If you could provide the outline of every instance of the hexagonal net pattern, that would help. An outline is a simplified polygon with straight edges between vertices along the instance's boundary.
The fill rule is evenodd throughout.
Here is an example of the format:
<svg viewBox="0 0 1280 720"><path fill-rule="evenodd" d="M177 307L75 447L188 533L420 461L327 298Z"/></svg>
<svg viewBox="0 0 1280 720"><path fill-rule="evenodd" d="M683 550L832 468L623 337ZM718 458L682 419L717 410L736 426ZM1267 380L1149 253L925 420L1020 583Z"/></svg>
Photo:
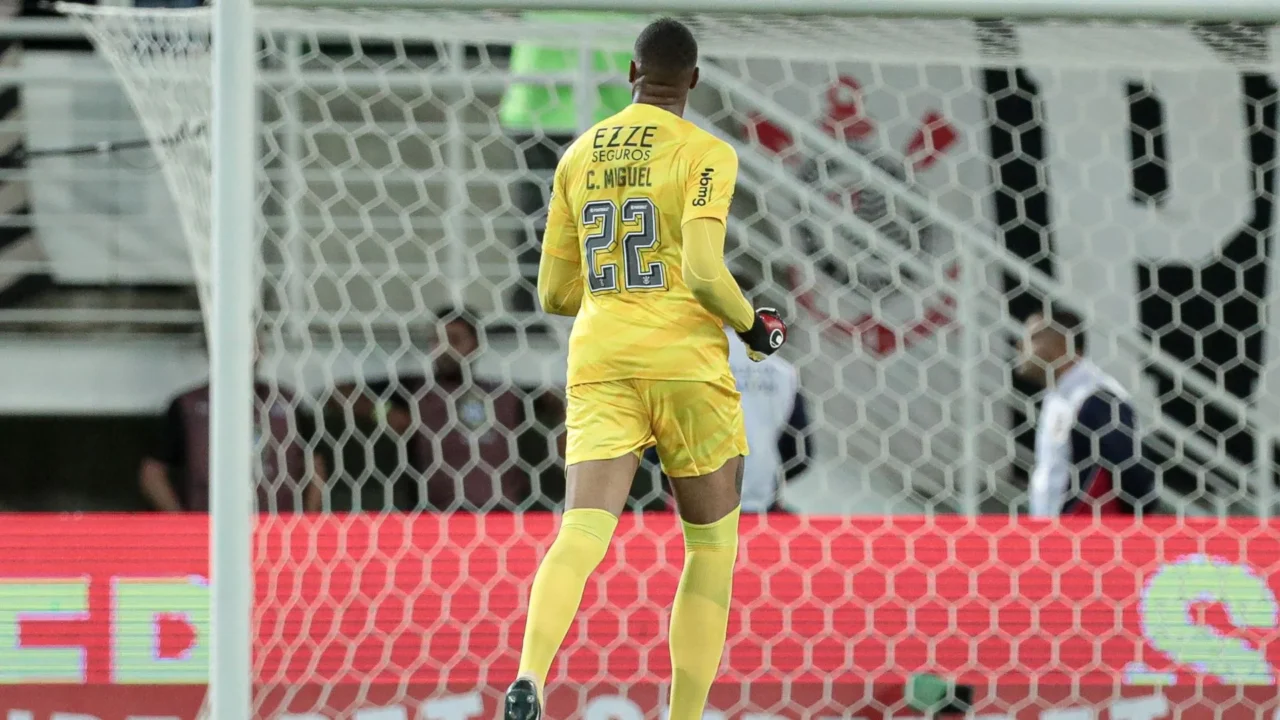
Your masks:
<svg viewBox="0 0 1280 720"><path fill-rule="evenodd" d="M740 161L726 260L757 302L783 308L793 327L785 359L799 381L764 501L799 512L747 520L726 669L711 701L719 712L795 716L899 717L940 679L974 690L974 702L1003 717L1035 717L1052 708L1126 703L1191 719L1211 706L1252 715L1270 701L1253 690L1275 680L1263 649L1275 625L1275 598L1262 578L1280 551L1250 514L1270 515L1274 484L1273 433L1280 407L1269 394L1268 262L1278 109L1269 26L707 15L685 17L700 41L702 74L685 116L733 145ZM537 311L534 284L551 175L560 152L581 132L628 102L628 49L647 18L620 15L274 8L259 10L262 393L259 551L259 706L263 717L477 716L491 712L512 672L532 563L548 545L564 492L561 447L566 324ZM553 679L552 714L627 717L658 713L669 669L662 632L679 565L679 534L659 472L642 464L615 554L598 573ZM121 77L158 152L179 207L201 291L208 290L210 66L208 11L74 10ZM1064 488L1047 481L1054 442L1098 466L1098 475L1072 471ZM1111 408L1084 434L1075 419L1087 397ZM1086 510L1081 519L1047 523L1018 518L1064 507ZM1078 397L1067 380L1083 366L1097 382ZM317 520L288 513L297 507L332 512Z"/></svg>

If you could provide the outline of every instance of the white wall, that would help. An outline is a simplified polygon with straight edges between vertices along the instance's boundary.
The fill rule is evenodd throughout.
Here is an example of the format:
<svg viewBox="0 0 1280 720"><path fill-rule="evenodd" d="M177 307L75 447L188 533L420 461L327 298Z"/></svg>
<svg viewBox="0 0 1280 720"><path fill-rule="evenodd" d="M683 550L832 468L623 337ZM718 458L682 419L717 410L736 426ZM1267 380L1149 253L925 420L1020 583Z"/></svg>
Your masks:
<svg viewBox="0 0 1280 720"><path fill-rule="evenodd" d="M193 275L176 210L154 153L148 148L101 155L56 156L32 159L27 170L37 238L51 262L50 272L58 282L95 284L190 283ZM112 79L105 84L81 82L35 82L24 85L23 98L28 148L43 150L143 139L145 134L120 86ZM97 54L29 50L23 56L23 67L41 76L104 77L104 61Z"/></svg>
<svg viewBox="0 0 1280 720"><path fill-rule="evenodd" d="M207 361L201 346L192 338L55 338L21 335L0 335L0 377L21 379L0 383L0 413L46 415L75 414L147 414L160 412L175 392L207 379ZM358 365L369 379L384 376L390 363L385 352L365 353L362 345L353 345L343 349L267 350L262 371L312 397L330 385L354 377ZM523 350L507 339L498 338L478 361L477 371L483 376L497 378L508 376L513 382L525 385L564 386L565 358L554 342L535 341ZM396 364L404 371L420 371L430 363L421 353L412 353Z"/></svg>

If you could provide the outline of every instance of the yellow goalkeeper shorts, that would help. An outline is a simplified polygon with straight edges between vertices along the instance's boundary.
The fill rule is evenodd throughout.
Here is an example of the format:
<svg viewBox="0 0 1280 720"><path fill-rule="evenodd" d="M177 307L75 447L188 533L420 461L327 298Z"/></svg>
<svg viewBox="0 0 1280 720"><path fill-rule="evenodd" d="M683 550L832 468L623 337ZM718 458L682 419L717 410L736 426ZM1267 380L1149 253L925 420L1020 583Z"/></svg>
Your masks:
<svg viewBox="0 0 1280 720"><path fill-rule="evenodd" d="M733 376L727 374L714 382L634 379L582 384L569 387L566 415L566 462L570 465L584 461L610 459L632 453L639 454L655 444L664 470L670 477L690 477L709 474L733 457L747 454L748 450L740 398Z"/></svg>

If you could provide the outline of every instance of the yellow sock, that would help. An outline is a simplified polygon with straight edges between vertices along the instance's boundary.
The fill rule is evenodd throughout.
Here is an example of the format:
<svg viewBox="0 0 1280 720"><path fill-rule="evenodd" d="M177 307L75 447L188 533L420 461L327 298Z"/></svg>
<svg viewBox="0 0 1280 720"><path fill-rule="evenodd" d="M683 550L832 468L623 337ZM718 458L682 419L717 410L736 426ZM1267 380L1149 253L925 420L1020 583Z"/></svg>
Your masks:
<svg viewBox="0 0 1280 720"><path fill-rule="evenodd" d="M578 610L587 579L604 557L618 521L610 512L597 509L576 509L565 512L557 537L537 570L530 594L528 616L520 659L519 676L533 678L541 692L553 660Z"/></svg>
<svg viewBox="0 0 1280 720"><path fill-rule="evenodd" d="M726 637L734 567L737 553L740 508L708 526L683 523L686 552L683 571L676 593L671 619L669 642L673 671L669 720L701 720L710 688L717 675Z"/></svg>

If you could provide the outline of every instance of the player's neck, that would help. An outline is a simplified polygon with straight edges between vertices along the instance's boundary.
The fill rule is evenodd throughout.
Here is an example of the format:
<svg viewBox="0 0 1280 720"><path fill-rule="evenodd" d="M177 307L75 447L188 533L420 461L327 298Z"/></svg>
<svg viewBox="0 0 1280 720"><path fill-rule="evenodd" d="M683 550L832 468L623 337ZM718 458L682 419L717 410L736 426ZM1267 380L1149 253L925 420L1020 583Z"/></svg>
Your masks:
<svg viewBox="0 0 1280 720"><path fill-rule="evenodd" d="M633 90L633 103L638 104L650 105L668 111L682 119L687 100L687 93L678 91L675 87L637 83Z"/></svg>
<svg viewBox="0 0 1280 720"><path fill-rule="evenodd" d="M661 102L645 98L641 96L637 96L633 103L638 104L649 105L669 112L679 117L683 118L683 114L686 104L682 101L678 103L673 103Z"/></svg>

